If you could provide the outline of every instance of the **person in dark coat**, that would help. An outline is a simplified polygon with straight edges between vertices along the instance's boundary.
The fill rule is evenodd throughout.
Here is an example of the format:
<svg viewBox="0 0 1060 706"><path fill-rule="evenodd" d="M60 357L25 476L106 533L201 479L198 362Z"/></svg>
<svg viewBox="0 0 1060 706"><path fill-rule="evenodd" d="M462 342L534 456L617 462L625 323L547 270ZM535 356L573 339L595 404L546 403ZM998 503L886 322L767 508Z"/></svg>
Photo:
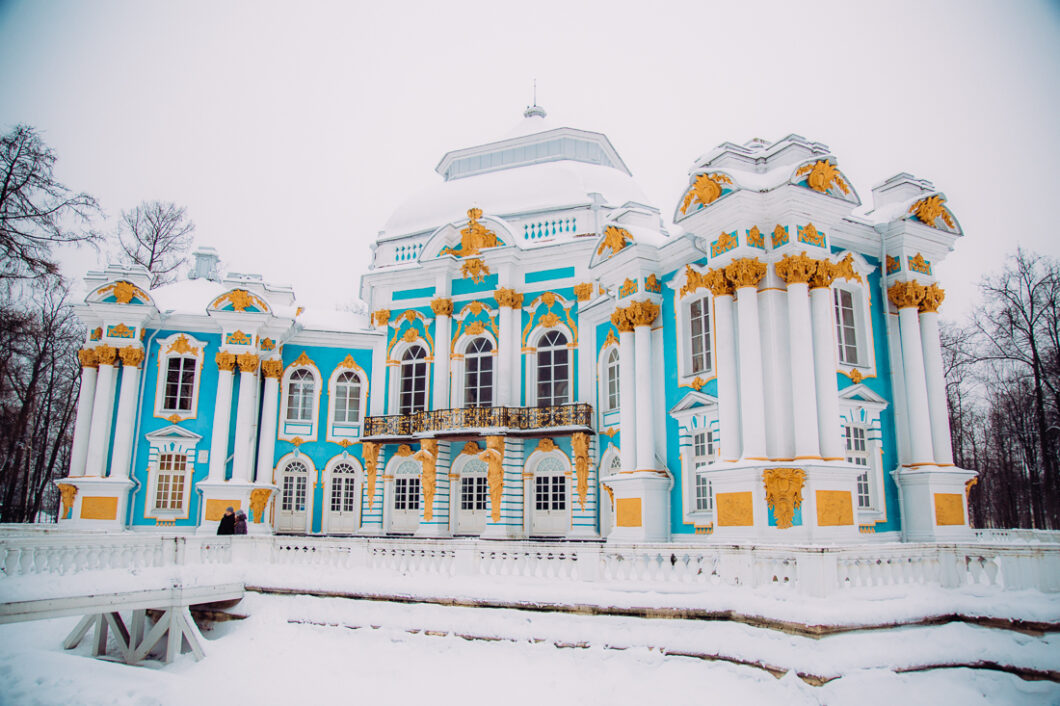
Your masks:
<svg viewBox="0 0 1060 706"><path fill-rule="evenodd" d="M239 535L247 535L247 526L246 515L241 509L235 513L234 534Z"/></svg>
<svg viewBox="0 0 1060 706"><path fill-rule="evenodd" d="M217 531L217 535L231 535L235 533L235 523L236 519L234 513L234 509L231 507L227 507L225 512L219 523Z"/></svg>

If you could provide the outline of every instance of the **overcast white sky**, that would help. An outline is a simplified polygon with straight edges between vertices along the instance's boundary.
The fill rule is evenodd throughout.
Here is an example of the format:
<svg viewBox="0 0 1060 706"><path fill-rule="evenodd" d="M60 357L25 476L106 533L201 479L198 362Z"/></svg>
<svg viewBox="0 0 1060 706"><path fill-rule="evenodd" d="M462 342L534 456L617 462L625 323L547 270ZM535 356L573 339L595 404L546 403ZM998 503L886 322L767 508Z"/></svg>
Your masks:
<svg viewBox="0 0 1060 706"><path fill-rule="evenodd" d="M866 202L873 185L900 170L933 180L945 193L966 234L938 273L949 294L943 314L964 313L975 295L974 284L1017 245L1060 256L1054 216L1060 178L1060 4L1043 2L663 2L287 2L0 2L0 130L21 121L36 126L59 155L58 174L69 186L96 195L111 218L147 198L185 204L197 227L197 244L216 246L231 269L294 285L302 302L317 305L355 297L372 241L393 209L412 191L440 178L432 170L444 152L497 138L519 121L535 77L539 101L557 122L606 133L654 203L669 217L687 182L687 170L696 157L724 140L776 139L793 132L828 144ZM96 253L84 250L68 260L71 275L103 262Z"/></svg>

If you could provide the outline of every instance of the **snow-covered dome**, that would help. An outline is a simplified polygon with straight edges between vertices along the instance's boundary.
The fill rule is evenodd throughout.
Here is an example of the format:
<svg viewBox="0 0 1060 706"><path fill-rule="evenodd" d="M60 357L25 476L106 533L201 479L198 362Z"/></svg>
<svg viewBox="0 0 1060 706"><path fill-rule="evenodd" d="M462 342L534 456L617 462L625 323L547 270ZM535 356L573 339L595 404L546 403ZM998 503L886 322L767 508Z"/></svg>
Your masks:
<svg viewBox="0 0 1060 706"><path fill-rule="evenodd" d="M630 202L647 204L646 197L607 137L600 133L553 125L539 106L524 113L524 119L499 140L446 153L435 169L445 181L410 196L394 213L384 226L383 239L422 233L463 217L469 207L476 206L489 214L503 216L541 213L596 204L615 208Z"/></svg>

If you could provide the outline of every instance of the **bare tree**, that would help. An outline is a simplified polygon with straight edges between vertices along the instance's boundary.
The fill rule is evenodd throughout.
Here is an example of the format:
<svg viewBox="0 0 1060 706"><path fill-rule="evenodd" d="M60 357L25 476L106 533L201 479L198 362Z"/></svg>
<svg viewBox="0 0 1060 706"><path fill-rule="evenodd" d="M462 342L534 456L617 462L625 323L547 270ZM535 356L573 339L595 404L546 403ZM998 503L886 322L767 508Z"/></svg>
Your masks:
<svg viewBox="0 0 1060 706"><path fill-rule="evenodd" d="M123 257L127 264L140 264L152 273L151 288L172 282L176 278L175 271L187 261L187 254L192 242L192 235L195 229L195 224L187 219L186 209L171 202L145 201L130 211L123 211L119 229L119 241Z"/></svg>
<svg viewBox="0 0 1060 706"><path fill-rule="evenodd" d="M100 240L99 234L86 227L72 227L75 223L86 226L99 211L96 199L84 193L74 193L54 178L53 169L56 159L54 152L46 146L34 129L25 125L18 125L0 138L0 280L16 280L58 273L58 267L52 256L52 247L58 244Z"/></svg>

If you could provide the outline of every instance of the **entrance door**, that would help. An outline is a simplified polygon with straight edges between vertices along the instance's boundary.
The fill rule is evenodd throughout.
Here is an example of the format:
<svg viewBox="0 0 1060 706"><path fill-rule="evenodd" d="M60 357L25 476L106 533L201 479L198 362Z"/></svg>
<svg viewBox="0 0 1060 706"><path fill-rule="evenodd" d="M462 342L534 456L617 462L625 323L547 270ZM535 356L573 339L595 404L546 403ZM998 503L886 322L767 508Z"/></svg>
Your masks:
<svg viewBox="0 0 1060 706"><path fill-rule="evenodd" d="M390 532L397 533L414 533L419 526L421 497L419 472L421 467L416 461L405 461L395 471L393 499L393 509L390 526Z"/></svg>
<svg viewBox="0 0 1060 706"><path fill-rule="evenodd" d="M358 528L358 500L356 468L348 463L339 463L332 469L327 532L333 534L349 534L355 532Z"/></svg>
<svg viewBox="0 0 1060 706"><path fill-rule="evenodd" d="M456 534L478 536L484 531L488 512L489 495L486 463L477 459L469 460L463 467L459 485L459 501L456 528Z"/></svg>
<svg viewBox="0 0 1060 706"><path fill-rule="evenodd" d="M570 530L570 511L568 497L568 480L562 463L555 459L543 459L534 475L533 498L533 506L531 536L563 536Z"/></svg>
<svg viewBox="0 0 1060 706"><path fill-rule="evenodd" d="M308 470L304 463L293 461L286 466L281 477L280 497L276 514L276 530L280 532L294 532L305 533L307 529L307 510Z"/></svg>

